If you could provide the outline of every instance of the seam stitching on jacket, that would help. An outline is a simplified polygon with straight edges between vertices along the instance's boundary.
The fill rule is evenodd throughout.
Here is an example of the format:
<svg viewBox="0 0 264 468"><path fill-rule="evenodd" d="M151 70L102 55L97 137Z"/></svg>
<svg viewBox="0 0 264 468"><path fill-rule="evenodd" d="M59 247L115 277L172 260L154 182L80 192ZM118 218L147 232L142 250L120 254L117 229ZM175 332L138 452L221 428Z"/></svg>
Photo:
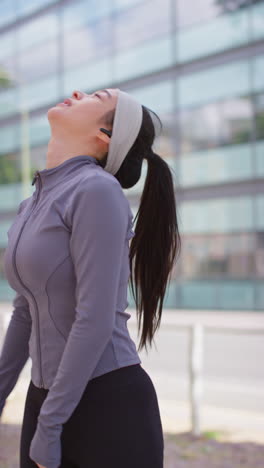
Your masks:
<svg viewBox="0 0 264 468"><path fill-rule="evenodd" d="M64 262L66 259L70 257L70 254L69 254L62 260L52 272L48 278L46 282L45 289L47 295L48 301L48 312L51 319L57 331L61 334L65 341L67 341L67 339L59 329L56 324L54 320L50 311L50 300L48 292L47 287L49 281L52 276L57 270Z"/></svg>
<svg viewBox="0 0 264 468"><path fill-rule="evenodd" d="M118 361L115 349L114 343L112 337L111 338L111 343L113 351L114 356L117 364L119 367L119 361Z"/></svg>

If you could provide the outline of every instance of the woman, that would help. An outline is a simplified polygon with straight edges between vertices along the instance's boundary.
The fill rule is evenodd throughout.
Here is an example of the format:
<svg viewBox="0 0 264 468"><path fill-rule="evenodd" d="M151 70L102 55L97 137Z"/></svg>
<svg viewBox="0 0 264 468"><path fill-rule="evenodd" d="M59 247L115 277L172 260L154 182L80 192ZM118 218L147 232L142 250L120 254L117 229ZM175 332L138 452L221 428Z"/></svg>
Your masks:
<svg viewBox="0 0 264 468"><path fill-rule="evenodd" d="M152 381L143 367L134 343L129 334L126 323L130 316L125 310L127 306L127 285L130 277L138 314L143 323L139 349L151 342L160 322L165 291L180 245L172 175L166 162L152 150L155 133L154 124L148 109L127 93L117 89L104 89L90 95L75 90L71 98L49 109L47 116L52 130L48 147L46 168L35 173L32 184L36 184L36 191L19 205L18 213L8 233L8 244L5 254L5 273L10 284L16 291L13 314L6 335L0 360L0 412L28 357L32 359L31 379L26 398L20 442L20 468L38 467L43 468L162 468L164 445L162 428L156 392ZM143 158L148 160L148 172L141 200L135 232L132 223L133 215L122 189L134 186L140 178Z"/></svg>

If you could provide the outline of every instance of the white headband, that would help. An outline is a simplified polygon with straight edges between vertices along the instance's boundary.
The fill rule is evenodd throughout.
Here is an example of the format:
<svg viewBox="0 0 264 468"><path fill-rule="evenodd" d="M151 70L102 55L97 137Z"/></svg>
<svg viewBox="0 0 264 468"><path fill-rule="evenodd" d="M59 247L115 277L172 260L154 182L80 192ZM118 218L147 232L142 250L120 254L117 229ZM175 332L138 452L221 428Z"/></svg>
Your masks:
<svg viewBox="0 0 264 468"><path fill-rule="evenodd" d="M142 105L130 95L124 91L118 90L117 101L113 126L112 133L110 140L107 158L107 162L104 168L106 171L114 175L116 174L120 167L128 152L137 138L142 122L143 114Z"/></svg>

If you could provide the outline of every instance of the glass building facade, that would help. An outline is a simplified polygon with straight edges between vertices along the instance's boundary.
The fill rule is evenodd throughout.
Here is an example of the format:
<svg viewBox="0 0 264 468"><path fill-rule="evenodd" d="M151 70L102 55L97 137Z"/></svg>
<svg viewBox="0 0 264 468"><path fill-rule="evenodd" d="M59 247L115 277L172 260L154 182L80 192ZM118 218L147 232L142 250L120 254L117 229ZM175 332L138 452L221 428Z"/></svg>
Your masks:
<svg viewBox="0 0 264 468"><path fill-rule="evenodd" d="M119 87L133 95L160 115L164 129L156 140L154 148L169 164L173 173L182 244L181 255L175 266L163 307L186 309L264 310L264 2L239 0L231 2L227 0L99 0L64 1L40 0L0 0L0 69L7 83L0 87L0 300L10 300L14 295L4 276L3 255L7 241L6 233L15 215L19 202L36 190L30 185L34 170L44 168L50 131L46 113L50 107L70 96L74 88L88 93L104 87ZM142 177L138 184L125 192L136 215L147 167L144 160Z"/></svg>

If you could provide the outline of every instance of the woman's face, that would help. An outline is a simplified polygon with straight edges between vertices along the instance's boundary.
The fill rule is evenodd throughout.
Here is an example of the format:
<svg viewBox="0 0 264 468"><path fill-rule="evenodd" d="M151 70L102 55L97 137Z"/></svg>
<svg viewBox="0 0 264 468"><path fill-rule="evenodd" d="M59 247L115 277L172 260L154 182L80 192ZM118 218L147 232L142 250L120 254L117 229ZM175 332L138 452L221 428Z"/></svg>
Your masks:
<svg viewBox="0 0 264 468"><path fill-rule="evenodd" d="M95 136L99 134L104 135L99 129L102 125L98 124L103 114L115 108L117 102L118 88L110 88L106 89L100 89L91 94L87 94L81 91L74 90L71 97L64 100L64 103L59 103L49 109L47 113L53 135L66 135L68 136L86 138Z"/></svg>

